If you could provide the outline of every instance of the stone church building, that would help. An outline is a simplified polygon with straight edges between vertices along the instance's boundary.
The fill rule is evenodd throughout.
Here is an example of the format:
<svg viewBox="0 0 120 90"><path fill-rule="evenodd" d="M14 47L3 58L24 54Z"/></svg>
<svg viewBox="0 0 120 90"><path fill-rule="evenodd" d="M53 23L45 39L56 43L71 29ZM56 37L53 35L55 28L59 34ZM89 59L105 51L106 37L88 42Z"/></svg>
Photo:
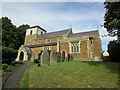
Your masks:
<svg viewBox="0 0 120 90"><path fill-rule="evenodd" d="M77 33L73 33L72 28L67 29L59 31L47 33L47 31L39 26L35 26L31 27L26 30L26 34L24 44L23 46L22 44L18 51L18 55L17 56L16 61L23 60L33 60L34 58L38 58L40 61L40 57L43 50L49 50L47 51L55 50L56 52L61 54L63 60L65 61L69 61L71 56L72 61L73 60L94 61L100 61L101 59L101 55L102 51L101 46L101 42L99 32L98 30L86 32Z"/></svg>

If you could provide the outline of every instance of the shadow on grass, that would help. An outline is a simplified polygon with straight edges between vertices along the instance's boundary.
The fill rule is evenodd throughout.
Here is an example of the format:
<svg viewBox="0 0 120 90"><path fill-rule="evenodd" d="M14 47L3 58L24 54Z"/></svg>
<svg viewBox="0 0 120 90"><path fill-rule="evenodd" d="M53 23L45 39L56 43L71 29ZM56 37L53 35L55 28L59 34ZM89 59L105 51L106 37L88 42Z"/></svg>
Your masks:
<svg viewBox="0 0 120 90"><path fill-rule="evenodd" d="M110 70L109 74L110 73L118 73L119 74L120 73L118 69L119 69L120 65L120 63L116 62L104 62L90 61L80 61L83 63L87 63L91 66L99 66L101 65L106 66L104 67Z"/></svg>

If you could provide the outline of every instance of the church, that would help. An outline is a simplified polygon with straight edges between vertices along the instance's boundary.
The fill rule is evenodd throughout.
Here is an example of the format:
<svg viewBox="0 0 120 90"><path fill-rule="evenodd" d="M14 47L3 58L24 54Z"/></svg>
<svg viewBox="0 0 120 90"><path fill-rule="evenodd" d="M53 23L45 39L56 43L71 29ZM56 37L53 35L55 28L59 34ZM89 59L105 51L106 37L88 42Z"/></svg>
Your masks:
<svg viewBox="0 0 120 90"><path fill-rule="evenodd" d="M101 45L100 35L98 30L90 31L86 32L74 33L73 32L71 27L67 29L58 31L52 32L47 33L47 31L39 26L32 26L26 30L25 41L23 46L22 44L18 51L18 55L17 56L16 61L25 60L34 60L34 58L38 58L36 59L40 60L41 53L45 50L48 50L49 53L51 50L55 50L58 53L60 53L63 60L64 61L74 60L81 61L100 61L102 60L101 57L102 52Z"/></svg>

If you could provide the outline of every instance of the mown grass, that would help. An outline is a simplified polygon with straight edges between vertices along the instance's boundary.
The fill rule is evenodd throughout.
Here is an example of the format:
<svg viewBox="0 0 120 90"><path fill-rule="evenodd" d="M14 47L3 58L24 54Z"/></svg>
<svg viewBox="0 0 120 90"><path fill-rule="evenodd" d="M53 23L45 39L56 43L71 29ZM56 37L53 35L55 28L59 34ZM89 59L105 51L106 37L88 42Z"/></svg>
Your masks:
<svg viewBox="0 0 120 90"><path fill-rule="evenodd" d="M26 70L20 83L19 87L22 88L118 88L118 63L102 62L90 62L74 61L70 61L68 62L62 62L55 66L39 67L38 68L36 64L34 64Z"/></svg>

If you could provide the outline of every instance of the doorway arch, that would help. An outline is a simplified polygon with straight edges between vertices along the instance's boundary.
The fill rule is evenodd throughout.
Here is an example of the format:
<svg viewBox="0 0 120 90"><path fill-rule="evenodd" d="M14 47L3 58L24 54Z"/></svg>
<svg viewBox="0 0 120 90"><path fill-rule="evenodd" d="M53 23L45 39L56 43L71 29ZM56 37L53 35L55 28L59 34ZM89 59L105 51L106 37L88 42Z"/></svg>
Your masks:
<svg viewBox="0 0 120 90"><path fill-rule="evenodd" d="M23 62L24 56L23 50L20 54L19 60L22 60Z"/></svg>

